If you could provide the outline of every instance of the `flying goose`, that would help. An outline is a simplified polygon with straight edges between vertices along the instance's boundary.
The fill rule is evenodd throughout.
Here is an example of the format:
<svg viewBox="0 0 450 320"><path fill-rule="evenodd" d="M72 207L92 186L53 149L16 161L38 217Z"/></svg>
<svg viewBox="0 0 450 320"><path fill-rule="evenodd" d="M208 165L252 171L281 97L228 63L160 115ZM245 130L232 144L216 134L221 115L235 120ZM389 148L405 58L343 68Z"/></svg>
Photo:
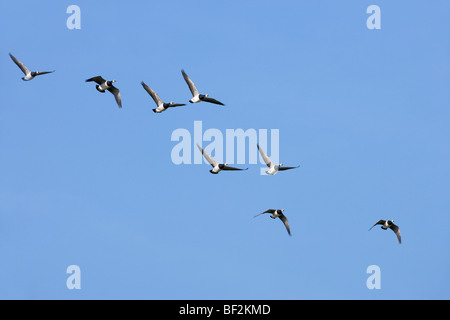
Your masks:
<svg viewBox="0 0 450 320"><path fill-rule="evenodd" d="M253 217L256 217L262 214L269 213L273 214L270 217L273 219L280 218L280 219L284 224L286 228L289 235L291 235L290 230L288 219L286 217L283 213L284 211L284 209L269 209Z"/></svg>
<svg viewBox="0 0 450 320"><path fill-rule="evenodd" d="M232 167L227 165L227 163L223 164L220 164L206 152L197 144L197 146L200 151L205 158L211 165L213 168L213 169L209 171L213 174L218 174L220 171L225 170L246 170L249 168L243 169Z"/></svg>
<svg viewBox="0 0 450 320"><path fill-rule="evenodd" d="M273 175L279 171L281 171L298 168L300 166L292 167L284 167L282 163L278 164L280 165L275 165L271 160L260 147L258 143L257 147L264 161L269 168L269 170L265 172L267 173L265 174L272 175Z"/></svg>
<svg viewBox="0 0 450 320"><path fill-rule="evenodd" d="M224 105L223 103L212 98L208 98L208 94L200 94L196 87L192 81L182 69L182 74L185 80L188 85L193 97L189 102L192 103L197 103L203 101L212 103L220 105Z"/></svg>
<svg viewBox="0 0 450 320"><path fill-rule="evenodd" d="M376 225L382 225L380 229L387 230L389 227L392 231L393 230L397 237L399 244L401 244L401 236L400 231L398 226L393 223L395 221L393 220L380 220L374 224L369 230L370 230Z"/></svg>
<svg viewBox="0 0 450 320"><path fill-rule="evenodd" d="M140 83L147 92L153 99L157 105L157 109L151 109L156 113L160 113L166 110L170 107L186 106L184 105L186 104L176 104L172 101L168 103L164 103L160 98L156 92L154 91L143 82Z"/></svg>
<svg viewBox="0 0 450 320"><path fill-rule="evenodd" d="M121 108L122 107L120 91L117 88L113 86L113 83L117 81L116 80L108 81L104 79L100 76L96 76L86 80L86 82L90 82L93 81L97 83L96 88L98 91L103 93L107 90L113 94L117 103L119 108Z"/></svg>
<svg viewBox="0 0 450 320"><path fill-rule="evenodd" d="M27 81L33 80L32 79L36 76L51 73L55 72L53 71L42 71L44 72L38 71L31 71L21 62L10 53L8 54L15 63L21 70L25 75L25 77L22 77L22 80Z"/></svg>

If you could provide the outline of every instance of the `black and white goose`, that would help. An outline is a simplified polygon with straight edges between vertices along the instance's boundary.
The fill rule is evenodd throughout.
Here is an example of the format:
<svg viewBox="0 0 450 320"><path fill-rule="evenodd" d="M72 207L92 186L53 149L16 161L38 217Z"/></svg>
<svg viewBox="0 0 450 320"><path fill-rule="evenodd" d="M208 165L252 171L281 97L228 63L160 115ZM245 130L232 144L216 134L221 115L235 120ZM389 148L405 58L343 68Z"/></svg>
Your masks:
<svg viewBox="0 0 450 320"><path fill-rule="evenodd" d="M10 53L8 54L15 63L21 70L25 75L26 76L22 77L22 80L27 81L29 81L35 78L36 76L51 73L55 72L53 71L31 71L21 62Z"/></svg>
<svg viewBox="0 0 450 320"><path fill-rule="evenodd" d="M213 174L218 174L220 171L225 170L231 170L235 171L246 170L249 168L242 169L233 167L227 165L227 163L223 164L220 164L212 157L206 152L197 144L197 146L200 151L204 157L210 164L213 168L213 169L209 171Z"/></svg>
<svg viewBox="0 0 450 320"><path fill-rule="evenodd" d="M209 97L208 94L200 94L193 82L187 75L184 71L185 70L182 70L182 74L193 96L193 98L188 102L193 103L197 103L203 101L212 103L220 105L224 105L223 103L215 99Z"/></svg>
<svg viewBox="0 0 450 320"><path fill-rule="evenodd" d="M119 89L113 86L113 83L117 81L116 80L108 81L104 79L100 76L96 76L86 80L86 82L91 82L93 81L97 83L96 88L98 91L103 93L107 90L113 94L117 103L119 108L121 108L122 107L120 91Z"/></svg>
<svg viewBox="0 0 450 320"><path fill-rule="evenodd" d="M274 175L275 174L279 171L284 171L286 170L298 168L300 166L292 167L285 167L281 162L279 165L275 165L267 155L260 147L258 143L257 147L264 161L269 168L270 169L266 171L266 174L270 175Z"/></svg>
<svg viewBox="0 0 450 320"><path fill-rule="evenodd" d="M374 226L379 225L381 225L381 229L385 230L390 229L396 234L398 241L401 245L401 235L399 227L393 223L395 221L393 220L379 220L368 230L371 230Z"/></svg>
<svg viewBox="0 0 450 320"><path fill-rule="evenodd" d="M166 110L171 107L185 106L185 104L177 104L172 101L168 103L163 102L155 91L154 91L143 82L140 83L143 87L156 103L157 107L156 109L151 109L156 113L160 113Z"/></svg>
<svg viewBox="0 0 450 320"><path fill-rule="evenodd" d="M288 219L286 217L283 213L284 211L284 209L269 209L253 217L256 217L262 214L269 213L273 214L270 217L273 219L280 218L280 219L284 224L286 228L289 235L291 235Z"/></svg>

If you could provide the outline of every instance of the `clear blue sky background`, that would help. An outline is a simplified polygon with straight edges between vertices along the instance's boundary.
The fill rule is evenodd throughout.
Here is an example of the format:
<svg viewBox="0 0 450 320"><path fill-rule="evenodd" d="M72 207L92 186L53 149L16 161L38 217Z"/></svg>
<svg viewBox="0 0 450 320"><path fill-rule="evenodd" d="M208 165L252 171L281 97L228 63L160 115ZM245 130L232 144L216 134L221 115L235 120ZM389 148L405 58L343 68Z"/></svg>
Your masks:
<svg viewBox="0 0 450 320"><path fill-rule="evenodd" d="M450 299L450 142L450 1L329 1L137 1L133 2L49 1L0 2L1 53L0 173L0 299ZM259 175L260 165L249 165L249 171L210 174L208 165L176 165L171 162L172 132L179 127L192 131L195 119L203 121L203 129L280 129L280 162L302 167L272 176ZM226 103L225 107L202 103L154 114L154 103L140 85L143 80L167 101L187 102L191 96L179 70L185 69L201 90ZM100 94L85 79L98 75L115 80L122 93L123 109L118 109L111 94ZM19 69L8 56L9 51L32 69L57 71L24 83ZM399 245L392 231L368 230L378 219L394 219L401 229L404 243ZM281 222L257 214L269 208L284 208L291 225L292 237L288 236ZM81 267L81 291L66 288L66 267L75 264ZM366 28L367 6L374 4L381 7L381 31ZM81 7L81 30L68 30L66 8L73 3ZM375 264L381 268L381 290L368 290L366 267Z"/></svg>

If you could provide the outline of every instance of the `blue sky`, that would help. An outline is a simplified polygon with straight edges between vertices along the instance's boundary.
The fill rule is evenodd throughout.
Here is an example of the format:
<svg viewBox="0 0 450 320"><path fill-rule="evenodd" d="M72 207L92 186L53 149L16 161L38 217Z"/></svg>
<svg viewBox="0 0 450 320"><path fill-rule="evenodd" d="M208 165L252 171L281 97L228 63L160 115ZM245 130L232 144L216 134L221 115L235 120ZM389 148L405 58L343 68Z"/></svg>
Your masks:
<svg viewBox="0 0 450 320"><path fill-rule="evenodd" d="M449 299L450 187L450 89L449 1L233 1L229 2L181 1L118 3L79 1L2 2L0 6L2 106L0 110L0 299ZM260 164L248 164L249 171L210 174L208 164L176 165L171 161L171 133L180 127L192 131L195 121L202 121L203 130L250 129L280 129L280 160L287 165L301 164L300 168L270 176L259 175ZM227 104L223 107L205 103L189 104L190 93L179 70L184 69L199 88ZM100 94L85 79L98 75L114 80L122 95L123 109L118 109L111 94ZM143 80L165 100L188 103L183 107L154 115L154 103L140 85ZM31 69L57 71L23 83L21 72L8 56L9 51ZM281 222L257 214L269 208L284 208L291 225L292 237L288 236ZM394 219L402 231L403 243L399 246L392 231L369 229L379 219ZM74 4L81 8L81 30L68 30L66 7ZM366 7L374 4L381 8L381 30L368 30ZM78 265L81 270L81 290L66 288L68 265ZM381 289L368 290L366 268L375 264L381 269Z"/></svg>

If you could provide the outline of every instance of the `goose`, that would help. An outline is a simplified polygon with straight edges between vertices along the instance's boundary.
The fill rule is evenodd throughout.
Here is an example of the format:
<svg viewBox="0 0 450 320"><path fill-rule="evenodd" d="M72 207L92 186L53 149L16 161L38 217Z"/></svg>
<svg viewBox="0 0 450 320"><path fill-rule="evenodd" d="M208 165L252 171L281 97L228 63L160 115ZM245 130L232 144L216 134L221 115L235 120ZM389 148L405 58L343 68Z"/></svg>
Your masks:
<svg viewBox="0 0 450 320"><path fill-rule="evenodd" d="M220 164L206 152L197 144L197 146L200 151L205 158L211 165L213 168L213 169L209 171L213 174L218 174L220 171L225 170L246 170L249 168L243 169L232 167L227 165L227 163L223 164Z"/></svg>
<svg viewBox="0 0 450 320"><path fill-rule="evenodd" d="M15 63L21 70L25 75L25 77L20 78L25 81L29 81L35 78L36 76L51 73L55 72L53 71L31 71L21 62L10 53L8 54Z"/></svg>
<svg viewBox="0 0 450 320"><path fill-rule="evenodd" d="M182 69L181 73L182 72L183 77L188 85L189 88L193 96L193 98L188 102L193 103L197 103L203 101L212 103L220 105L224 105L223 103L217 100L208 97L208 94L200 94L196 87L192 81Z"/></svg>
<svg viewBox="0 0 450 320"><path fill-rule="evenodd" d="M273 215L269 216L273 219L280 218L280 219L284 224L286 228L289 235L291 235L288 219L286 217L283 213L284 211L284 209L269 209L265 211L254 216L255 217L259 216L259 215L267 213L271 213Z"/></svg>
<svg viewBox="0 0 450 320"><path fill-rule="evenodd" d="M156 113L160 113L166 110L170 107L186 106L184 105L186 104L176 104L172 101L168 103L164 103L160 98L156 92L154 91L143 82L140 83L143 87L156 103L157 107L156 109L151 109Z"/></svg>
<svg viewBox="0 0 450 320"><path fill-rule="evenodd" d="M273 175L275 174L279 171L284 171L286 170L298 168L300 166L292 167L285 167L281 162L279 165L275 165L271 160L260 147L258 143L257 147L264 161L269 168L269 170L265 173L269 175Z"/></svg>
<svg viewBox="0 0 450 320"><path fill-rule="evenodd" d="M117 81L116 80L108 81L104 79L100 76L96 76L86 80L86 82L90 82L93 81L97 83L96 88L98 91L103 93L107 90L113 94L117 103L119 108L123 107L122 106L121 99L120 90L113 86L113 83Z"/></svg>
<svg viewBox="0 0 450 320"><path fill-rule="evenodd" d="M393 220L379 220L368 230L370 230L376 225L381 225L381 229L386 230L390 228L396 234L399 244L401 244L401 236L399 227L393 223L395 221Z"/></svg>

